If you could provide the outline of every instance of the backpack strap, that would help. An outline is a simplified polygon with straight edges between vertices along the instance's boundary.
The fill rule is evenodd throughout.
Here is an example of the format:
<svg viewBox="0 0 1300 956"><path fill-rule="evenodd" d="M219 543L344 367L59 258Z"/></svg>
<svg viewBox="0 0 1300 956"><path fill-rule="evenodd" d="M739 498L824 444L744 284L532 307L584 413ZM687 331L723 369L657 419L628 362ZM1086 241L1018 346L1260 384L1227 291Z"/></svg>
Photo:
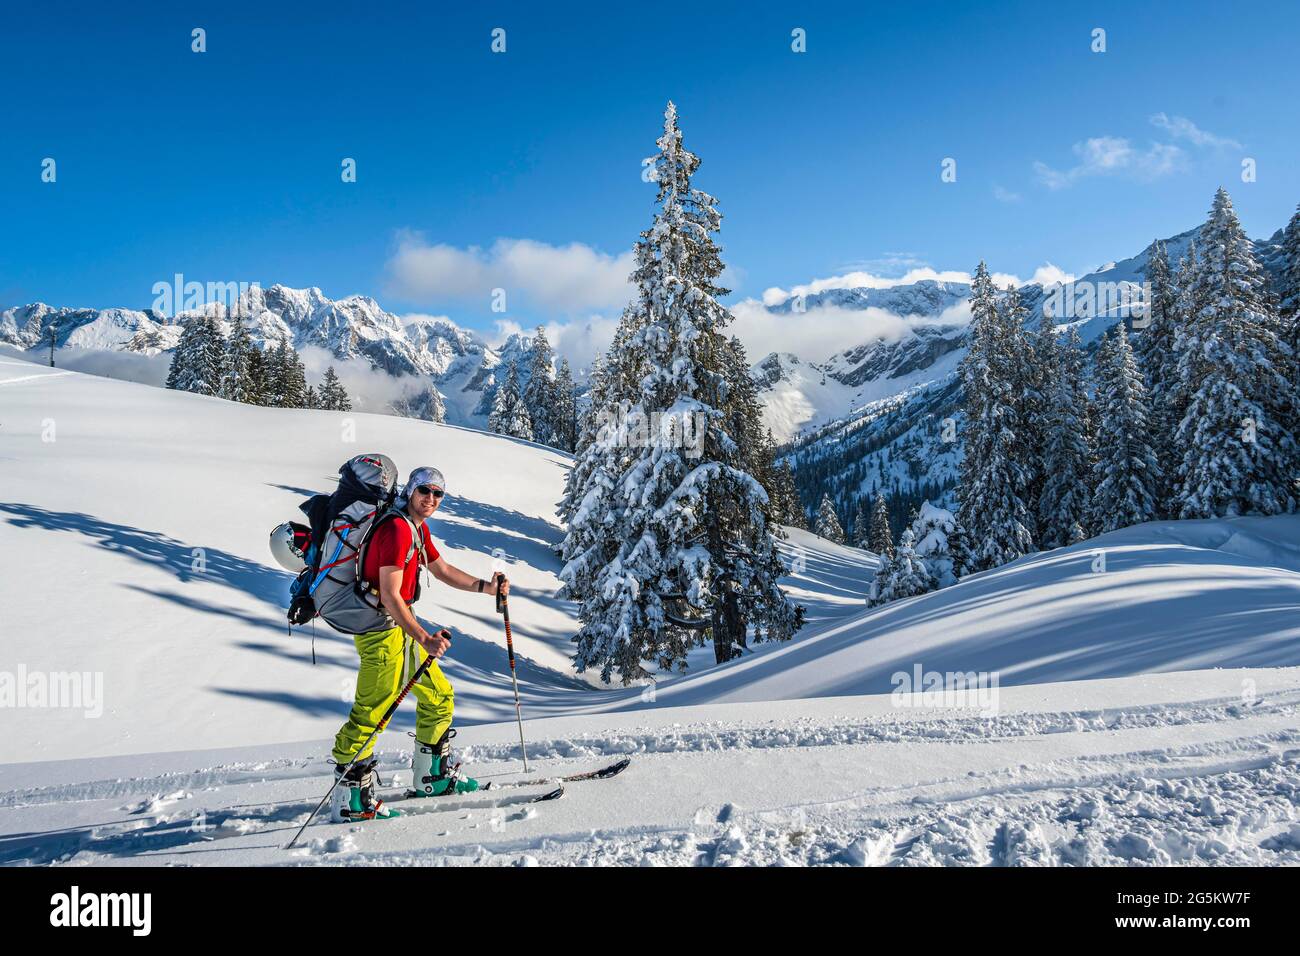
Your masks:
<svg viewBox="0 0 1300 956"><path fill-rule="evenodd" d="M390 507L373 522L360 546L356 551L355 559L357 563L356 586L358 592L365 599L366 595L374 595L376 600L375 609L379 609L378 589L374 584L363 577L362 572L366 553L371 540L382 523L391 519L400 519L406 522L412 533L412 542L404 557L402 566L404 570L418 551L422 566L427 560L426 550L420 529L403 510ZM420 588L418 575L414 600L418 600Z"/></svg>

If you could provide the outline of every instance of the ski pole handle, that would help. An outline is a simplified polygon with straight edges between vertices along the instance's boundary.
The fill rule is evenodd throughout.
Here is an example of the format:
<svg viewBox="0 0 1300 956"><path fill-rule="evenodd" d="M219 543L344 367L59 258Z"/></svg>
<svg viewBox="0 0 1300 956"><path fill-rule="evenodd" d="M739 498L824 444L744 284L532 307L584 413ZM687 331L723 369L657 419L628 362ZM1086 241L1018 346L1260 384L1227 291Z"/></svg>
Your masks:
<svg viewBox="0 0 1300 956"><path fill-rule="evenodd" d="M507 596L503 593L499 583L496 597L497 601L497 611L503 615L507 644L509 663L512 674L515 670L515 657L513 649L513 641L508 609Z"/></svg>

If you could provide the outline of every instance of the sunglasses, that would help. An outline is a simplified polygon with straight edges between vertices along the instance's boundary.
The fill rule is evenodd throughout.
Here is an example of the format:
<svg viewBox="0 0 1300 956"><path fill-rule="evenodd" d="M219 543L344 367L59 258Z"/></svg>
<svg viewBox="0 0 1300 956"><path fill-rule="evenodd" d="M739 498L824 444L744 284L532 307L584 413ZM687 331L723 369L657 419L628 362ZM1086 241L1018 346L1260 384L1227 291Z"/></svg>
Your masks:
<svg viewBox="0 0 1300 956"><path fill-rule="evenodd" d="M426 485L419 485L416 489L417 492L424 495L432 495L435 499L439 499L443 497L444 493L443 489L435 487L431 487Z"/></svg>

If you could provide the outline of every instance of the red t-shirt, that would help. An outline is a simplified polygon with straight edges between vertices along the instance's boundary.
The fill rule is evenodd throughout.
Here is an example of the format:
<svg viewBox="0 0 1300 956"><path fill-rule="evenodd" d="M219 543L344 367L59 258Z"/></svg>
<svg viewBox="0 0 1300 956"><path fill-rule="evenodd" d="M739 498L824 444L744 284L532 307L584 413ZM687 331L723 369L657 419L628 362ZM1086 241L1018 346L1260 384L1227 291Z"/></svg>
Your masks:
<svg viewBox="0 0 1300 956"><path fill-rule="evenodd" d="M378 586L379 569L386 566L401 566L413 541L410 524L401 518L389 518L379 527L372 537L368 546L362 570L364 579ZM420 563L420 557L418 549L412 556L410 563L405 566L400 596L408 605L414 598ZM439 553L433 543L426 523L418 522L427 560L432 561L439 557Z"/></svg>

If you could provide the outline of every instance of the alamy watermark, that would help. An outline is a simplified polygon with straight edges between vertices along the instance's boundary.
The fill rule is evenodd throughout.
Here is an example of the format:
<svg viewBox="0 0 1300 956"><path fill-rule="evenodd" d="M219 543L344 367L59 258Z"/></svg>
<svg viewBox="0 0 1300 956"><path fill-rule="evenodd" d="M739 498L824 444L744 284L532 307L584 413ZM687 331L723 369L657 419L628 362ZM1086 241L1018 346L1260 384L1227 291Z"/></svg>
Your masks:
<svg viewBox="0 0 1300 956"><path fill-rule="evenodd" d="M685 410L647 413L625 400L601 411L598 416L598 434L603 434L614 441L620 447L642 448L656 446L683 449L686 458L700 458L704 450L704 441L707 430L707 414L698 410Z"/></svg>
<svg viewBox="0 0 1300 956"><path fill-rule="evenodd" d="M0 709L12 708L53 709L81 709L86 718L99 718L103 712L103 672L55 672L29 671L25 664L19 664L16 671L0 671Z"/></svg>
<svg viewBox="0 0 1300 956"><path fill-rule="evenodd" d="M899 671L890 676L894 689L890 694L893 707L916 709L960 709L975 710L985 717L996 717L999 712L999 682L997 672L951 672L927 671L917 662L910 671Z"/></svg>
<svg viewBox="0 0 1300 956"><path fill-rule="evenodd" d="M233 307L251 290L260 288L259 282L213 282L186 281L182 273L176 273L170 282L163 281L155 282L150 291L155 296L151 310L165 317L173 318L179 313L197 311L212 303L219 303L229 308Z"/></svg>
<svg viewBox="0 0 1300 956"><path fill-rule="evenodd" d="M1054 286L1044 297L1043 312L1057 320L1085 319L1100 316L1131 317L1133 328L1145 328L1149 323L1149 308L1152 297L1151 283L1147 282L1077 281Z"/></svg>

